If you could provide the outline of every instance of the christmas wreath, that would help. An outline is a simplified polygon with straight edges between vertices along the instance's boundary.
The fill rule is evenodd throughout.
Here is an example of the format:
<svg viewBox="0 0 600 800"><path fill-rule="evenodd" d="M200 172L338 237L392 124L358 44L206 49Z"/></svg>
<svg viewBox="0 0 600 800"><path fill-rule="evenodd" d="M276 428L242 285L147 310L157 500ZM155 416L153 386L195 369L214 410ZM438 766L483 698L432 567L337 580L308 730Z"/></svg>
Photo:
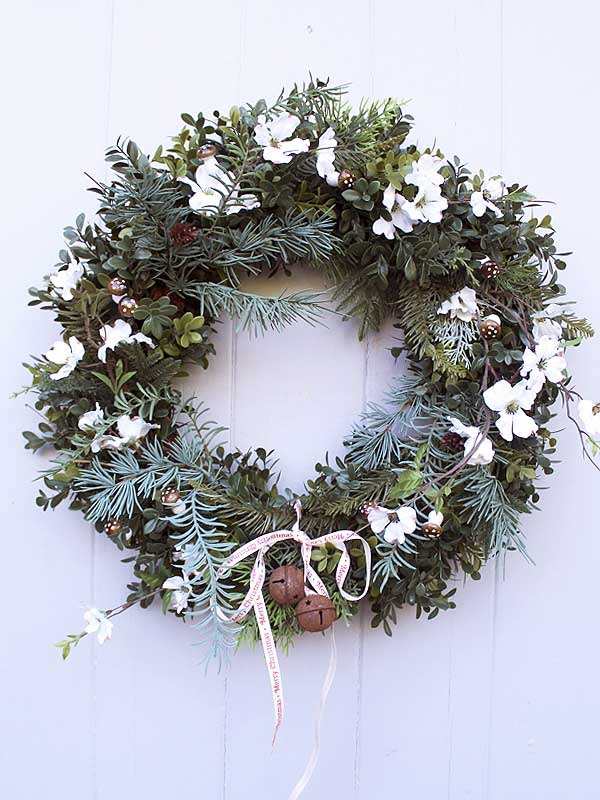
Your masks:
<svg viewBox="0 0 600 800"><path fill-rule="evenodd" d="M460 159L407 143L413 121L396 101L365 102L353 113L341 88L314 80L267 105L264 100L209 117L182 115L184 126L169 148L147 156L132 142L120 141L106 152L113 178L91 186L99 199L98 220L87 223L82 214L65 232L66 245L53 271L30 302L52 311L61 328L60 340L29 365L36 409L45 417L37 432L25 432L29 449L55 448L37 503L46 510L65 500L122 550L135 575L127 596L115 609L86 611L86 629L59 642L64 656L89 632L109 639L115 615L136 604L147 607L160 597L165 613L193 621L212 656L260 633L261 617L244 614L261 602L276 641L286 646L301 630L323 630L337 617L350 618L366 585L375 625L390 633L398 609L407 603L431 618L455 605L451 578L461 572L477 580L484 561L513 549L527 554L520 518L537 505L536 477L553 471L552 405L560 397L591 458L600 429L600 406L581 398L572 387L564 353L594 332L565 302L558 274L566 265L554 244L551 217L534 215L539 205L523 186L469 171ZM209 366L220 318L232 317L241 329L258 332L322 317L331 298L339 314L358 319L361 338L391 316L403 337L391 356L405 355L408 367L394 382L382 405L371 405L347 437L345 458L319 464L300 498L278 487L272 453L227 451L221 443L222 428L210 421L200 399L185 399L179 383L189 365ZM303 291L265 298L239 288L244 276L292 271L301 262L321 272L332 289L329 298Z"/></svg>

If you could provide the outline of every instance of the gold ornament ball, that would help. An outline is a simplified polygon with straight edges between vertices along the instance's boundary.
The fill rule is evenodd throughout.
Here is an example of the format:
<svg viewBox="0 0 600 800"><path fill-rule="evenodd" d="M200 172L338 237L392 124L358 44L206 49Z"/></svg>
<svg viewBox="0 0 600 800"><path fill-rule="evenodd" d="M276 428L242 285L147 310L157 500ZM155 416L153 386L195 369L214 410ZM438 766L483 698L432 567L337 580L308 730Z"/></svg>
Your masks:
<svg viewBox="0 0 600 800"><path fill-rule="evenodd" d="M490 315L483 320L480 326L480 332L483 338L487 340L495 340L500 336L501 330L501 323L500 318L496 315Z"/></svg>
<svg viewBox="0 0 600 800"><path fill-rule="evenodd" d="M497 277L500 273L500 267L497 262L490 259L484 262L481 267L481 272L484 278L488 279L492 279Z"/></svg>
<svg viewBox="0 0 600 800"><path fill-rule="evenodd" d="M122 296L126 294L128 289L127 283L121 278L115 275L109 282L107 286L108 290L112 295L117 296Z"/></svg>
<svg viewBox="0 0 600 800"><path fill-rule="evenodd" d="M442 529L439 525L432 523L426 523L422 528L422 533L427 537L431 539L436 539L440 537L442 533Z"/></svg>
<svg viewBox="0 0 600 800"><path fill-rule="evenodd" d="M214 144L210 143L205 143L198 148L197 155L197 159L203 160L208 158L213 157L217 154L217 148Z"/></svg>
<svg viewBox="0 0 600 800"><path fill-rule="evenodd" d="M138 302L133 298L128 296L124 296L119 303L119 311L122 316L127 317L132 317L134 313L138 307Z"/></svg>
<svg viewBox="0 0 600 800"><path fill-rule="evenodd" d="M162 492L161 497L161 502L165 505L173 505L179 502L180 498L180 493L176 487L168 487Z"/></svg>
<svg viewBox="0 0 600 800"><path fill-rule="evenodd" d="M105 525L104 529L107 534L111 536L115 536L121 531L122 527L122 523L117 519L110 519Z"/></svg>
<svg viewBox="0 0 600 800"><path fill-rule="evenodd" d="M268 586L270 596L276 602L281 605L286 605L295 606L305 595L304 574L302 570L292 565L283 565L274 569L271 575Z"/></svg>
<svg viewBox="0 0 600 800"><path fill-rule="evenodd" d="M353 172L347 169L342 169L339 174L338 179L338 187L340 191L344 191L352 188L356 180L356 177Z"/></svg>
<svg viewBox="0 0 600 800"><path fill-rule="evenodd" d="M332 625L336 618L335 609L331 600L327 597L316 594L310 594L302 599L296 606L296 617L300 627L309 632L317 632L324 631Z"/></svg>

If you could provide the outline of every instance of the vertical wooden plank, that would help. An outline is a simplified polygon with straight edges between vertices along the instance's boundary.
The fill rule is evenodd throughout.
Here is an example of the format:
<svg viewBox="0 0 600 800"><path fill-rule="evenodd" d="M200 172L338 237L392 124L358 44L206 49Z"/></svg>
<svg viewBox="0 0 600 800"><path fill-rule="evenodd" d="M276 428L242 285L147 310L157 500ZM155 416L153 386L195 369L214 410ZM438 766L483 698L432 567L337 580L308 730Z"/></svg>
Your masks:
<svg viewBox="0 0 600 800"><path fill-rule="evenodd" d="M600 702L596 663L598 541L593 505L599 476L582 460L573 426L560 415L552 427L562 429L558 454L562 461L551 480L541 482L551 490L542 494L542 511L527 521L528 546L537 566L531 567L516 557L509 559L507 583L500 582L489 782L489 800L538 796L592 798L598 794L594 747ZM509 179L525 181L536 196L558 202L548 208L559 232L558 249L573 250L565 280L579 313L586 316L598 328L600 291L595 266L598 245L593 209L596 190L586 171L575 177L563 161L566 148L578 159L587 150L588 132L598 125L598 69L595 24L597 12L581 5L534 2L525 5L504 0L504 171ZM579 390L587 397L600 397L600 372L594 352L597 342L580 349L568 349L569 366Z"/></svg>
<svg viewBox="0 0 600 800"><path fill-rule="evenodd" d="M451 631L449 671L448 711L450 728L450 751L448 763L448 797L452 800L485 797L487 775L490 719L490 699L494 643L496 570L498 565L494 560L483 568L481 581L458 586L457 609L448 614ZM456 65L456 84L454 98L456 117L454 128L457 154L467 161L472 172L483 168L487 176L502 172L501 79L501 0L471 0L467 3L455 3L454 41ZM486 42L482 69L473 69L470 42ZM448 157L455 152L446 150Z"/></svg>
<svg viewBox="0 0 600 800"><path fill-rule="evenodd" d="M356 325L331 319L326 330L301 326L253 343L244 334L237 337L235 416L235 443L242 445L275 446L281 458L282 483L299 490L304 479L310 475L315 461L339 451L342 438L361 407L363 394L364 347L356 342ZM286 720L273 755L268 754L272 727L272 710L267 678L260 648L239 651L232 666L229 684L226 798L244 796L286 797L302 771L311 747L316 709L329 655L329 641L319 636L305 636L282 661L287 707ZM285 15L273 14L273 3L263 1L248 6L240 101L275 97L281 88L307 79L309 67L314 76L331 77L332 83L353 82L352 99L369 94L368 35L368 6L350 10L341 1L323 5L312 0L301 7L287 8ZM353 796L354 746L358 665L358 624L348 630L338 625L338 671L324 717L320 761L306 796L319 797L331 792L334 776L337 796ZM274 68L265 71L265 53Z"/></svg>
<svg viewBox="0 0 600 800"><path fill-rule="evenodd" d="M98 722L98 799L138 794L221 797L223 784L225 677L212 670L205 676L198 652L191 646L198 637L192 626L162 616L158 607L145 612L137 608L118 619L110 650L99 653L97 662ZM233 45L225 48L221 37L205 36L207 19L206 7L180 0L165 7L164 3L116 0L115 12L110 107L109 142L127 134L149 153L181 129L180 113L212 112L220 103L230 105L237 99L239 72L239 30L242 5L236 0L226 0L219 8L233 34ZM226 322L219 326L215 341L218 357L207 371L195 369L183 388L186 395L194 394L210 408L210 417L227 427L230 423L231 326ZM131 567L118 564L118 555L108 540L98 540L96 588L100 608L122 595ZM116 724L127 747L114 747ZM155 768L158 752L164 769ZM218 70L207 68L217 64Z"/></svg>
<svg viewBox="0 0 600 800"><path fill-rule="evenodd" d="M0 134L4 154L1 239L4 256L2 338L6 348L0 406L4 421L4 538L5 546L2 686L0 690L0 725L5 733L0 754L0 796L15 798L49 797L59 786L62 795L92 800L94 789L92 688L89 649L83 647L64 665L53 644L70 631L81 630L83 606L91 600L91 535L80 516L63 507L45 515L34 503L40 484L32 482L49 464L49 456L34 456L24 450L21 430L37 426L37 416L25 405L32 398L8 399L10 394L29 381L21 362L46 351L60 333L50 314L27 308L27 285L41 286L43 275L51 273L63 244L62 230L81 211L89 211L93 205L82 170L102 165L110 4L104 1L87 8L76 2L53 4L26 1L5 9L0 58L3 80L3 123Z"/></svg>
<svg viewBox="0 0 600 800"><path fill-rule="evenodd" d="M481 583L458 588L458 609L431 624L415 622L409 610L402 614L392 642L387 642L380 632L370 634L365 651L364 705L361 739L366 743L361 757L360 796L368 797L388 787L392 770L402 771L403 786L431 796L481 797L487 761L487 734L489 723L489 684L492 644L494 573L489 567ZM393 74L388 53L395 51L384 23L392 8L376 7L375 24L376 94L392 93L413 99L407 109L416 116L416 129L411 138L423 147L435 142L450 159L456 153L468 160L474 170L482 166L493 175L500 167L499 66L499 4L494 0L449 4L432 17L429 9L403 9L405 31L429 30L428 60L424 63L419 37L401 33L404 69L400 87L390 85ZM486 40L485 70L478 72L469 67L470 50L463 45L466 41ZM391 654L401 666L394 693L379 692ZM392 731L383 750L374 734L381 724ZM435 767L423 772L423 750L436 751ZM386 717L391 720L395 714L402 724L382 723ZM378 359L371 347L371 360ZM473 703L474 694L483 699Z"/></svg>
<svg viewBox="0 0 600 800"><path fill-rule="evenodd" d="M403 793L436 798L448 795L447 765L450 751L450 733L448 713L450 629L447 619L442 618L431 624L415 621L410 609L399 615L398 625L391 640L380 631L365 630L358 798L382 797L400 779ZM453 39L453 4L437 5L435 11L425 6L402 6L402 26L391 24L398 14L397 6L388 2L373 4L374 94L412 100L405 110L416 117L416 131L410 138L424 148L435 141L444 149L456 116L452 101L456 79L456 67L452 58L448 59L448 41ZM376 354L382 338L370 345L370 396L381 395L395 371L383 353ZM435 753L435 768L423 769L423 752ZM423 57L423 41L418 31L427 32L427 59ZM397 66L401 52L401 69ZM382 364L376 372L376 362Z"/></svg>

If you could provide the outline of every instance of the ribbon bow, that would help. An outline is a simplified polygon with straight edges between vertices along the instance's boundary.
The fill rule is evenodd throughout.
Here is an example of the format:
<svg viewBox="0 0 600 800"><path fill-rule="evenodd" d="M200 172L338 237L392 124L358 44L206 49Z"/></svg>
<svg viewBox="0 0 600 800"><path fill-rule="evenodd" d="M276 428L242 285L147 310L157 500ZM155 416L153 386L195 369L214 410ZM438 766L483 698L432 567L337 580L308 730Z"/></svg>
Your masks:
<svg viewBox="0 0 600 800"><path fill-rule="evenodd" d="M318 594L329 598L329 594L322 580L310 564L311 550L329 543L334 544L342 553L336 569L335 578L339 592L344 599L354 602L358 601L366 595L370 583L371 561L371 551L369 545L357 532L349 530L340 530L312 539L300 529L301 505L299 500L295 502L296 521L291 530L280 530L265 534L240 547L226 559L218 572L218 577L251 555L257 554L251 574L249 590L239 607L229 618L234 622L239 622L253 609L256 617L271 686L275 717L274 743L283 718L284 702L279 661L262 591L265 578L265 555L272 545L290 539L300 543L306 590L307 594ZM364 591L358 597L347 593L343 587L350 568L350 557L345 543L352 540L361 541L365 555L366 567L366 578Z"/></svg>

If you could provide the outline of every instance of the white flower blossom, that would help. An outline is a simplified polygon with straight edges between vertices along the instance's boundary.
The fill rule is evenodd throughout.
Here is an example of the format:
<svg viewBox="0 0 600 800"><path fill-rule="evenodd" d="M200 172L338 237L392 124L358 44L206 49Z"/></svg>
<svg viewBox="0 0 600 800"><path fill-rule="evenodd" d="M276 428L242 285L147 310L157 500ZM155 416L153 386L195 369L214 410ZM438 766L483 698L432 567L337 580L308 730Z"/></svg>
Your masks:
<svg viewBox="0 0 600 800"><path fill-rule="evenodd" d="M383 532L383 536L386 542L401 544L405 541L406 534L414 532L416 528L416 513L413 508L406 506L399 507L394 510L388 509L381 506L373 506L368 513L367 518L371 528L374 533L379 534Z"/></svg>
<svg viewBox="0 0 600 800"><path fill-rule="evenodd" d="M375 234L380 235L384 235L389 239L394 239L396 228L406 233L413 231L413 222L411 217L407 210L409 203L400 193L396 192L394 186L390 183L384 192L382 201L385 208L390 212L391 218L389 221L381 217L373 223L372 229Z"/></svg>
<svg viewBox="0 0 600 800"><path fill-rule="evenodd" d="M405 209L414 221L437 223L441 222L442 216L442 212L448 208L448 202L446 198L442 196L440 188L433 184L428 184L420 188L414 200L406 205Z"/></svg>
<svg viewBox="0 0 600 800"><path fill-rule="evenodd" d="M104 411L96 401L95 408L81 415L78 421L78 426L80 430L92 430L104 423Z"/></svg>
<svg viewBox="0 0 600 800"><path fill-rule="evenodd" d="M502 196L503 190L503 184L501 179L497 178L486 179L482 182L480 191L476 191L471 194L470 203L473 213L477 217L481 217L485 214L487 210L493 211L496 217L501 217L503 213L492 201L496 200Z"/></svg>
<svg viewBox="0 0 600 800"><path fill-rule="evenodd" d="M514 386L505 380L500 380L483 393L484 402L492 410L498 412L499 416L496 421L496 425L502 437L508 441L512 441L514 436L522 438L527 438L536 432L538 427L532 418L524 412L530 410L535 400L536 393L529 388L526 381L522 380Z"/></svg>
<svg viewBox="0 0 600 800"><path fill-rule="evenodd" d="M593 401L582 399L578 404L577 410L581 420L589 436L594 437L600 436L600 403L594 403Z"/></svg>
<svg viewBox="0 0 600 800"><path fill-rule="evenodd" d="M111 449L120 450L124 445L123 440L118 436L110 434L102 434L96 436L91 445L92 452L97 453L104 449Z"/></svg>
<svg viewBox="0 0 600 800"><path fill-rule="evenodd" d="M533 338L537 343L542 337L547 336L561 338L563 331L561 322L555 318L562 316L563 310L557 303L552 303L547 306L542 311L532 315L533 326L532 331Z"/></svg>
<svg viewBox="0 0 600 800"><path fill-rule="evenodd" d="M85 353L83 345L76 337L72 336L67 343L62 340L56 341L51 348L45 355L48 360L53 363L62 366L59 370L50 375L51 380L59 380L70 375L84 356Z"/></svg>
<svg viewBox="0 0 600 800"><path fill-rule="evenodd" d="M283 112L269 122L264 115L259 115L257 124L254 130L254 137L258 144L263 147L263 159L278 164L285 164L290 163L294 154L308 151L310 143L308 139L297 138L289 139L300 123L300 119L287 112Z"/></svg>
<svg viewBox="0 0 600 800"><path fill-rule="evenodd" d="M49 279L53 289L66 301L70 301L73 297L73 292L77 287L85 273L84 266L72 259L66 269L62 269L49 276Z"/></svg>
<svg viewBox="0 0 600 800"><path fill-rule="evenodd" d="M457 318L465 322L470 322L477 317L479 311L475 291L468 287L464 287L463 289L455 293L447 300L442 303L437 311L437 315L444 315L449 314L451 318Z"/></svg>
<svg viewBox="0 0 600 800"><path fill-rule="evenodd" d="M419 159L412 164L412 171L405 177L405 182L416 186L421 190L428 189L433 186L437 188L443 184L445 178L438 172L444 163L444 159L428 154L422 154Z"/></svg>
<svg viewBox="0 0 600 800"><path fill-rule="evenodd" d="M542 388L547 379L550 383L559 383L565 379L563 372L567 366L559 339L552 336L542 336L536 346L534 351L527 347L523 354L523 365L520 372L521 376L527 378L527 387L537 394Z"/></svg>
<svg viewBox="0 0 600 800"><path fill-rule="evenodd" d="M441 195L441 187L445 179L438 171L444 163L443 159L429 154L425 154L412 164L412 171L405 177L405 182L416 186L418 191L413 201L406 204L404 208L405 212L413 222L422 222L439 223L442 218L442 212L448 208L448 200Z"/></svg>
<svg viewBox="0 0 600 800"><path fill-rule="evenodd" d="M338 145L333 128L329 127L319 138L318 145L316 167L318 175L325 180L329 186L337 186L339 174L334 165L335 157L335 149Z"/></svg>
<svg viewBox="0 0 600 800"><path fill-rule="evenodd" d="M175 609L176 613L180 613L187 607L192 589L192 585L187 574L184 571L183 576L174 576L164 581L162 588L172 591L171 599L171 603L170 607Z"/></svg>
<svg viewBox="0 0 600 800"><path fill-rule="evenodd" d="M141 416L132 417L129 415L125 414L118 417L117 424L118 435L110 434L105 434L97 436L92 443L91 448L93 452L98 452L102 449L115 449L119 450L130 444L137 445L141 439L145 437L150 430L159 428L159 425L147 423Z"/></svg>
<svg viewBox="0 0 600 800"><path fill-rule="evenodd" d="M466 426L459 419L452 417L447 418L451 424L450 431L454 432L464 439L464 457L472 453L467 462L470 465L486 465L492 462L495 456L495 451L491 440L487 437L483 437L480 429L475 426Z"/></svg>
<svg viewBox="0 0 600 800"><path fill-rule="evenodd" d="M444 516L442 512L437 512L433 509L428 515L427 524L434 525L440 527L442 526L444 520Z"/></svg>
<svg viewBox="0 0 600 800"><path fill-rule="evenodd" d="M136 444L141 438L145 437L150 430L159 428L159 425L146 422L141 416L132 417L126 414L120 416L117 421L117 428L120 436L125 444Z"/></svg>
<svg viewBox="0 0 600 800"><path fill-rule="evenodd" d="M112 637L113 624L104 612L100 611L96 608L90 608L84 612L84 620L88 623L84 630L88 634L96 633L99 644L103 644L108 639Z"/></svg>
<svg viewBox="0 0 600 800"><path fill-rule="evenodd" d="M98 356L101 361L105 363L107 350L114 350L117 346L122 344L143 343L154 349L155 343L148 337L141 333L137 333L133 334L131 325L122 319L117 319L113 325L106 325L101 328L99 333L103 343L98 350Z"/></svg>
<svg viewBox="0 0 600 800"><path fill-rule="evenodd" d="M197 168L195 174L195 181L185 177L180 178L181 182L185 183L193 189L193 193L189 200L189 205L192 210L203 213L215 213L226 195L227 199L223 210L227 214L234 214L244 210L250 210L261 205L254 194L240 194L239 186L233 187L233 178L231 174L221 168L216 158L212 156L203 160Z"/></svg>

